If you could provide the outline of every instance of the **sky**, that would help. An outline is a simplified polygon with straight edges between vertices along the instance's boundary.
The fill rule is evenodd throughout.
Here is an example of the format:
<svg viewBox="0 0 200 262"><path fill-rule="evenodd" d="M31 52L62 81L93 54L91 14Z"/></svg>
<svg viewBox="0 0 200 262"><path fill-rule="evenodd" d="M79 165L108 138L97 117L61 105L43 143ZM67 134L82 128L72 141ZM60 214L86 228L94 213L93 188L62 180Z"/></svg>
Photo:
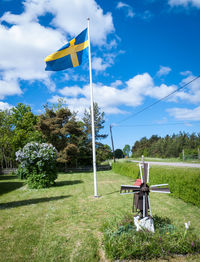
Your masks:
<svg viewBox="0 0 200 262"><path fill-rule="evenodd" d="M153 135L163 136L181 132L192 133L198 133L200 126L200 77L189 84L186 84L200 75L200 36L199 32L200 24L200 0L125 0L121 1L93 0L0 0L0 110L10 109L20 103L30 105L34 114L42 114L45 103L56 104L60 97L71 110L77 112L77 117L82 118L84 111L90 107L89 76L89 67L87 61L80 66L63 71L55 72L45 71L45 57L56 51L87 27L87 17L90 19L92 69L94 100L105 114L105 127L103 132L109 135L103 142L111 146L109 128L112 124L112 128L115 148L123 148L127 143L131 146L143 137L149 138ZM186 86L165 99L161 99L183 86Z"/></svg>

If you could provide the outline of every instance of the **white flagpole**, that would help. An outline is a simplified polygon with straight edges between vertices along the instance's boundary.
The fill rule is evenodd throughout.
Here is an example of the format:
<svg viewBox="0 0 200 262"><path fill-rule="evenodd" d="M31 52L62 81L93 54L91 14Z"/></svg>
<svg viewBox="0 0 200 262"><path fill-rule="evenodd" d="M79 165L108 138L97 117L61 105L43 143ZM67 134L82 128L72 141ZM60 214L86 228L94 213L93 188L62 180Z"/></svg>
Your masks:
<svg viewBox="0 0 200 262"><path fill-rule="evenodd" d="M96 156L95 139L95 134L94 117L94 109L93 94L92 77L91 57L90 40L90 26L89 24L90 20L88 17L88 34L89 52L89 66L90 84L90 88L91 106L91 112L92 136L92 140L93 158L93 164L94 182L94 197L98 197L97 188L97 184L96 167Z"/></svg>

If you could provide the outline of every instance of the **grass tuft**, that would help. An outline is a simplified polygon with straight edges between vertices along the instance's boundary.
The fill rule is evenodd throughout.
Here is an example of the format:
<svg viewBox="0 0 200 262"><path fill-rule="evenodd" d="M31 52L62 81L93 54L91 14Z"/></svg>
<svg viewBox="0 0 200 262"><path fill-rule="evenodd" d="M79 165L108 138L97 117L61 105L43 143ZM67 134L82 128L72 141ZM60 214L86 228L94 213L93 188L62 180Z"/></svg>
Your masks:
<svg viewBox="0 0 200 262"><path fill-rule="evenodd" d="M155 215L154 219L155 233L150 232L146 231L141 231L137 232L133 220L133 216L129 215L123 218L122 220L117 222L112 220L112 219L105 223L103 228L104 236L104 244L107 256L113 259L139 259L144 260L156 258L163 258L165 259L176 254L180 255L184 255L192 253L197 253L200 249L200 240L194 232L192 228L185 230L174 226L168 218L163 218Z"/></svg>

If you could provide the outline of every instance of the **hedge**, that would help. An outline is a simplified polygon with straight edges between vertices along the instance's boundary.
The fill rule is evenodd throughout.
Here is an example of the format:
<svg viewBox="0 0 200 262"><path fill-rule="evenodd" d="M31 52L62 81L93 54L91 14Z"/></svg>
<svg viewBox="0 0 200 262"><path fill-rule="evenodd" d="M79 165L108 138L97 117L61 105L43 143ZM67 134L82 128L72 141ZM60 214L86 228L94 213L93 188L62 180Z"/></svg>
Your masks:
<svg viewBox="0 0 200 262"><path fill-rule="evenodd" d="M200 169L196 168L190 168L163 166L150 166L150 174L149 183L150 185L157 184L161 184L168 183L172 196L177 197L188 203L191 203L199 207L200 207ZM138 163L122 162L117 162L112 164L113 171L121 175L124 175L132 178L135 180L140 177Z"/></svg>

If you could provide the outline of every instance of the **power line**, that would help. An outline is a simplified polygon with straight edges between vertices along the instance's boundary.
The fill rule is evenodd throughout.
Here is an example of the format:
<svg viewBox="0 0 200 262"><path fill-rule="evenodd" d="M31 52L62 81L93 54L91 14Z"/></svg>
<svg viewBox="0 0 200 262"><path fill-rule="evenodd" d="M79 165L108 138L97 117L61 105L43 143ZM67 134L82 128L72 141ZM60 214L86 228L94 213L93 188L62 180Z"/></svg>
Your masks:
<svg viewBox="0 0 200 262"><path fill-rule="evenodd" d="M192 123L196 123L200 124L200 121L191 121L187 122L181 122L165 123L161 123L147 124L143 124L127 125L116 125L116 126L114 125L113 127L139 127L154 126L165 126L176 125L180 125Z"/></svg>
<svg viewBox="0 0 200 262"><path fill-rule="evenodd" d="M120 123L125 121L133 117L134 117L139 114L145 111L155 105L164 100L175 93L184 88L199 78L200 78L200 75L194 78L190 81L177 89L169 94L158 100L148 106L145 107L137 112L126 118L125 118L118 122L116 123Z"/></svg>

